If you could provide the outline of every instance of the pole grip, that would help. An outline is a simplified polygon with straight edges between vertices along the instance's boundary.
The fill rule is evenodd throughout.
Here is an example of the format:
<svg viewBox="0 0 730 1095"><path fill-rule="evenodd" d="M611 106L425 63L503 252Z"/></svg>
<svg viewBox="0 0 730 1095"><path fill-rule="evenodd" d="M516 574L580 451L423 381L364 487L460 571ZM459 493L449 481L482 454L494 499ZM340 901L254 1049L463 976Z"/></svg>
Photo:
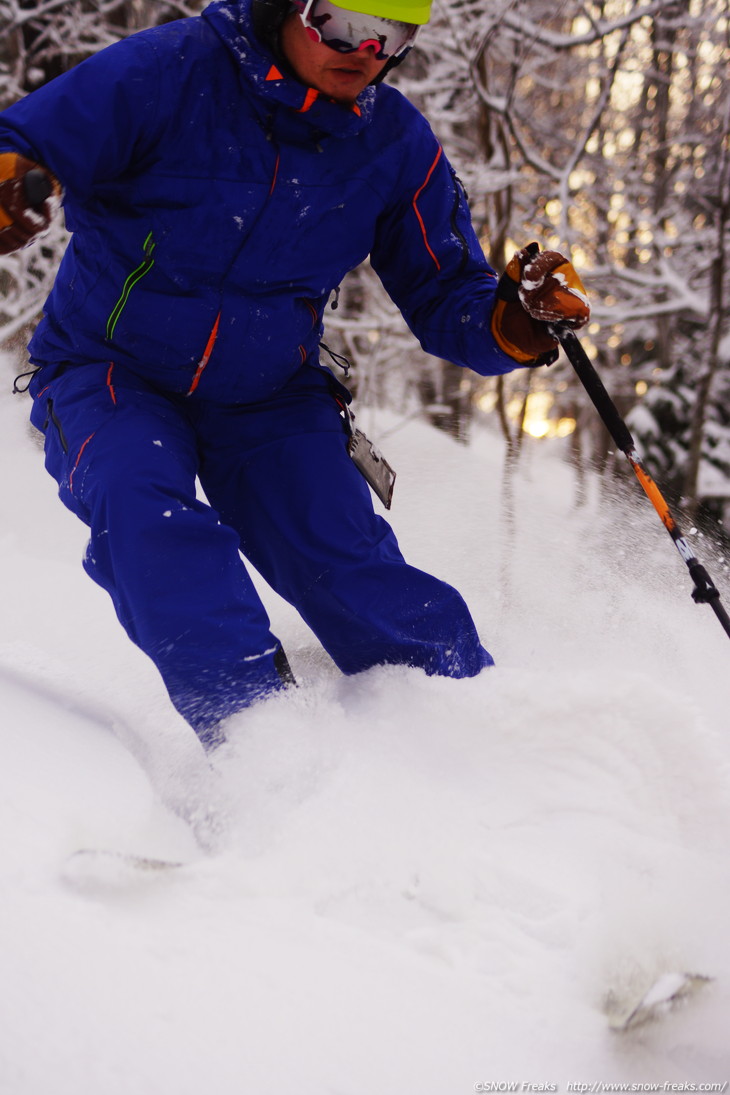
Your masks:
<svg viewBox="0 0 730 1095"><path fill-rule="evenodd" d="M26 200L31 207L36 207L41 205L53 193L53 185L49 177L47 172L40 168L36 167L28 171L23 180L23 187Z"/></svg>

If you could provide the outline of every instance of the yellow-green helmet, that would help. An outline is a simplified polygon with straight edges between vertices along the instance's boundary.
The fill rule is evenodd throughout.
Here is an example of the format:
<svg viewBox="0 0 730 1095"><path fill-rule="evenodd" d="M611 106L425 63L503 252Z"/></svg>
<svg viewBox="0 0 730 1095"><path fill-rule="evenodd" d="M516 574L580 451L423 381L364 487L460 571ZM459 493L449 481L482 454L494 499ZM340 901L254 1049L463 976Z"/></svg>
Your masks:
<svg viewBox="0 0 730 1095"><path fill-rule="evenodd" d="M359 13L417 25L425 24L430 20L431 0L345 0L330 0L335 6Z"/></svg>

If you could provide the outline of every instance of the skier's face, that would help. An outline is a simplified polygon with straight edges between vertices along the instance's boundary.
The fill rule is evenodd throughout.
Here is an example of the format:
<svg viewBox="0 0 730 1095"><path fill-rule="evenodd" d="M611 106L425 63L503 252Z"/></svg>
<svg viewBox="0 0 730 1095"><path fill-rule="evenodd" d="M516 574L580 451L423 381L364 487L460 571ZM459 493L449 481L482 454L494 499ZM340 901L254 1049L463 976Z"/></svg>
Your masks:
<svg viewBox="0 0 730 1095"><path fill-rule="evenodd" d="M340 53L321 42L314 41L309 35L298 13L294 12L284 21L281 31L280 43L285 56L300 81L339 102L347 104L353 103L362 90L379 74L388 62L375 59L375 45L350 53Z"/></svg>

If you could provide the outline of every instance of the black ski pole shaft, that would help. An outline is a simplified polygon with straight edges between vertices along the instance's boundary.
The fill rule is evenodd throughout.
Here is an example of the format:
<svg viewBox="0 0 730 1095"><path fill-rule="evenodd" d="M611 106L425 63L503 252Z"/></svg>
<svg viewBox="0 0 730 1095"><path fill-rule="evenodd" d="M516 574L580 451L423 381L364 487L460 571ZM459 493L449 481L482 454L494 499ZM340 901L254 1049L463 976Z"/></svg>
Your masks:
<svg viewBox="0 0 730 1095"><path fill-rule="evenodd" d="M626 457L642 487L672 539L679 554L687 566L694 585L692 596L696 603L706 603L710 605L726 633L730 638L730 617L721 602L719 593L705 567L698 561L657 485L644 466L637 452L632 435L618 411L575 332L566 327L554 327L553 332L560 342L569 360L615 443Z"/></svg>

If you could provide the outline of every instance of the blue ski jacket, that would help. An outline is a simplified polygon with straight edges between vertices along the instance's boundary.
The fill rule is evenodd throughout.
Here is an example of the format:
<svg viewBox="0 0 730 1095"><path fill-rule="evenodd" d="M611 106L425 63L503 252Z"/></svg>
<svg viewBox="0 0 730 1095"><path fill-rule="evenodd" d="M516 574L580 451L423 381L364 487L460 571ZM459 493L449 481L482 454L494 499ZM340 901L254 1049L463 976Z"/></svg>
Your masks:
<svg viewBox="0 0 730 1095"><path fill-rule="evenodd" d="M29 351L36 365L113 361L147 378L164 390L224 402L257 402L278 392L306 361L316 365L325 303L346 274L367 257L425 351L490 376L517 367L495 344L489 328L497 281L475 237L463 190L426 120L396 89L383 85L366 88L352 108L333 102L284 72L252 32L248 0L216 0L201 15L135 34L88 59L0 114L0 149L16 151L47 166L63 185L66 222L72 236Z"/></svg>

